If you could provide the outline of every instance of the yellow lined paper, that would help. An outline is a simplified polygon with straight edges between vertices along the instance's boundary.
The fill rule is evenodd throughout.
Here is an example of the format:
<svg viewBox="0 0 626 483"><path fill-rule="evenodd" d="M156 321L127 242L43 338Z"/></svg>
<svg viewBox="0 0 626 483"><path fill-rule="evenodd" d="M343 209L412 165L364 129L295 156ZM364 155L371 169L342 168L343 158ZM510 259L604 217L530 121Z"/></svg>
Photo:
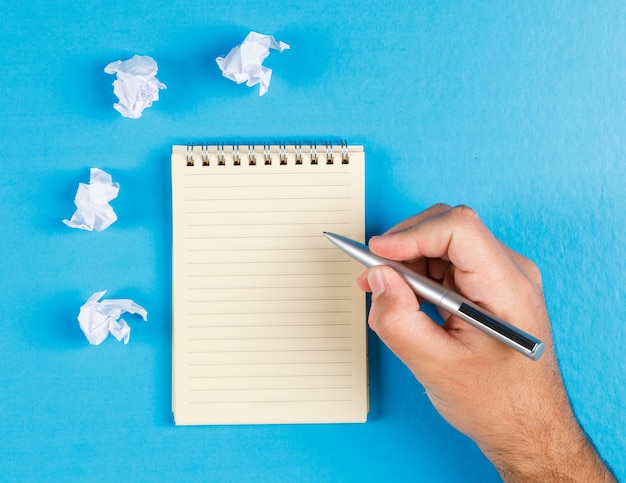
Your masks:
<svg viewBox="0 0 626 483"><path fill-rule="evenodd" d="M364 236L364 154L361 146L321 147L278 146L250 148L211 146L174 146L172 156L173 242L173 409L176 425L347 422L364 422L367 414L367 391L365 298L354 282L361 268L324 238L322 231L334 231L361 240Z"/></svg>

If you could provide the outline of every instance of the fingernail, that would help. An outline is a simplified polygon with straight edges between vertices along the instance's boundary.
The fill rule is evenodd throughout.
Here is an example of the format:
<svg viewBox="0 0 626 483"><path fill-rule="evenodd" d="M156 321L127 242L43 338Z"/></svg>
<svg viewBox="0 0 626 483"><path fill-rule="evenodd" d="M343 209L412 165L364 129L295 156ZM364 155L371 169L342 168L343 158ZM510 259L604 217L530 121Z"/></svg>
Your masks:
<svg viewBox="0 0 626 483"><path fill-rule="evenodd" d="M378 296L384 292L386 288L387 281L383 271L375 267L370 270L370 273L368 279L369 284L372 290L372 296Z"/></svg>

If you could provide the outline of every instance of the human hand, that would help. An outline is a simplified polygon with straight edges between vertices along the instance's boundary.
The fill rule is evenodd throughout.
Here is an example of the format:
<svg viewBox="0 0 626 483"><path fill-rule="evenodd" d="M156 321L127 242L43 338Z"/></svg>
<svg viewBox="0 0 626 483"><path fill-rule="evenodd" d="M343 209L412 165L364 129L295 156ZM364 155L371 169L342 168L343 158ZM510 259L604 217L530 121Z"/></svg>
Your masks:
<svg viewBox="0 0 626 483"><path fill-rule="evenodd" d="M380 256L404 262L414 270L438 281L514 325L545 342L544 356L536 362L526 358L458 318L442 313L443 327L436 324L420 309L420 302L410 288L392 268L381 266L365 269L357 282L363 290L373 292L369 324L390 349L405 363L423 385L434 406L449 423L474 440L504 478L513 481L546 481L563 478L585 481L614 481L581 430L572 412L556 361L548 313L544 302L540 272L534 263L508 248L496 239L471 208L437 205L401 223L385 234L371 239L369 245L372 252Z"/></svg>

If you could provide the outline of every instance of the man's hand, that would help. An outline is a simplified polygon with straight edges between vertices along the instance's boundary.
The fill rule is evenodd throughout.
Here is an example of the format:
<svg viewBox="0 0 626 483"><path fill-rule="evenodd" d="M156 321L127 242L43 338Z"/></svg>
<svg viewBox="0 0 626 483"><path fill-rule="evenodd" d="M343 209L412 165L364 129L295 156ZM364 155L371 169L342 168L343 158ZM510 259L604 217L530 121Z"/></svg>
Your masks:
<svg viewBox="0 0 626 483"><path fill-rule="evenodd" d="M434 406L449 423L474 440L507 481L614 481L580 428L572 412L556 361L549 319L544 300L540 273L534 263L506 247L495 238L471 208L437 205L401 223L385 234L371 239L368 246L376 255L405 262L413 269L449 287L514 325L544 341L546 349L539 361L532 361L457 318L441 313L446 323L439 327L420 309L420 300L392 268L379 266L364 271L357 281L363 290L373 292L369 325L398 357L405 363L424 386Z"/></svg>

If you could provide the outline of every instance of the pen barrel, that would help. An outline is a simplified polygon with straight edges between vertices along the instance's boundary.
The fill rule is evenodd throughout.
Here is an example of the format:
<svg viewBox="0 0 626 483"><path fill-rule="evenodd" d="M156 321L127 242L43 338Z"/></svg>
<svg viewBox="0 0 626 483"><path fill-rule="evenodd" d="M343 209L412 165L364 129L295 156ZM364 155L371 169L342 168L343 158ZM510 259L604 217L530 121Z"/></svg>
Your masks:
<svg viewBox="0 0 626 483"><path fill-rule="evenodd" d="M544 348L543 342L522 330L514 326L474 303L455 293L449 292L443 297L440 306L445 310L498 340L520 353L533 360L537 360L543 354Z"/></svg>

